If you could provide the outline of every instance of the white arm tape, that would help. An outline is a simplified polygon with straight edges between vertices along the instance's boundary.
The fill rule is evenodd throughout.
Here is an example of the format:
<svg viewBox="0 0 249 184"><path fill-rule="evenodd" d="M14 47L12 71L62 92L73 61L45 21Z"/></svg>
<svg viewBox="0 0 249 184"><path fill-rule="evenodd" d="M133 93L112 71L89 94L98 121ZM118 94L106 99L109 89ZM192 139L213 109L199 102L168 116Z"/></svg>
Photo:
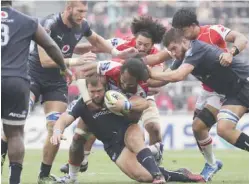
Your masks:
<svg viewBox="0 0 249 184"><path fill-rule="evenodd" d="M87 89L86 83L86 79L79 79L76 81L77 85L77 86L79 90L84 102L86 103L92 100L91 99L91 98Z"/></svg>

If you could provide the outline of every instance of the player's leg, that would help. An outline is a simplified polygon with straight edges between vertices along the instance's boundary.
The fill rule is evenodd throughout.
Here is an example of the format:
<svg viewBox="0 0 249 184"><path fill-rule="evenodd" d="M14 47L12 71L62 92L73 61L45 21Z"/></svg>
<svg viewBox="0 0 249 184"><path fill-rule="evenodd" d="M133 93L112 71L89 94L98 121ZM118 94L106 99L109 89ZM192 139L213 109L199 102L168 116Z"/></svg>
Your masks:
<svg viewBox="0 0 249 184"><path fill-rule="evenodd" d="M158 142L161 142L162 140L161 130L160 123L160 118L159 114L155 101L151 100L148 100L149 104L150 105L148 109L144 110L143 114L142 115L141 119L143 123L145 128L149 134L149 144L152 145Z"/></svg>
<svg viewBox="0 0 249 184"><path fill-rule="evenodd" d="M24 155L25 150L24 149L24 126L28 111L29 91L29 82L23 79L15 77L9 77L2 80L2 94L1 92L2 100L2 115L3 129L5 134L8 141L7 148L8 152L10 172L9 183L14 184L19 184L21 179L21 174Z"/></svg>
<svg viewBox="0 0 249 184"><path fill-rule="evenodd" d="M125 147L122 151L119 156L115 162L118 167L128 176L132 179L133 179L140 182L147 182L162 183L166 182L164 180L160 180L160 178L155 180L153 179L152 175L139 161L139 156L129 149L130 148ZM178 171L168 171L166 170L162 167L158 168L163 175L166 181L170 181L175 182L173 181L184 182L199 182L203 181L201 175L196 175L192 173L186 169L182 169ZM146 157L144 161L145 163L148 158ZM140 155L143 152L139 152ZM130 147L132 146L131 144ZM154 157L149 157L152 158Z"/></svg>
<svg viewBox="0 0 249 184"><path fill-rule="evenodd" d="M43 183L47 181L54 180L56 179L50 175L51 167L52 169L52 164L59 148L59 145L53 145L50 143L50 139L53 133L53 128L54 124L58 119L61 114L66 111L67 105L67 87L64 83L60 85L56 84L53 86L51 86L44 88L44 94L42 94L42 100L46 117L47 135L43 149L43 159L41 164L39 176L38 183Z"/></svg>
<svg viewBox="0 0 249 184"><path fill-rule="evenodd" d="M92 134L87 131L87 127L83 120L81 118L79 119L78 120L77 127L71 144L69 150L69 159L66 170L67 169L68 170L67 173L69 173L69 174L58 179L59 182L66 183L75 183L77 182L78 172L80 171L82 162L84 158L84 148L85 144L89 139L90 137L91 139L93 138ZM95 141L95 136L94 139Z"/></svg>
<svg viewBox="0 0 249 184"><path fill-rule="evenodd" d="M7 139L5 135L3 130L2 129L1 138L1 169L3 167L7 153L7 147L8 147L7 143Z"/></svg>
<svg viewBox="0 0 249 184"><path fill-rule="evenodd" d="M82 119L78 119L77 128L76 126L74 137L71 144L69 151L69 156L72 157L73 157L74 154L77 154L79 158L80 157L79 155L82 151L77 149L76 151L75 147L79 147L82 145L76 145L81 143L82 142L77 140L79 139L83 139L81 138L84 137L86 138L85 131L86 133L87 129ZM88 157L90 154L90 153L92 146L96 139L94 135L92 134L87 134L87 139L84 144L83 149L82 157L83 159L82 164L81 162L80 167L79 171L81 172L85 172L87 170L88 166ZM65 173L69 173L69 164L67 163L68 164L64 164L60 169L61 172ZM69 158L69 162L70 164L70 160ZM75 153L71 152L74 151ZM73 146L74 145L76 146ZM72 149L74 150L71 150ZM71 155L73 156L70 156Z"/></svg>
<svg viewBox="0 0 249 184"><path fill-rule="evenodd" d="M238 100L233 99L233 100L229 101L233 103L228 103L226 102L222 107L218 115L218 120L217 131L219 136L220 136L231 144L243 150L248 151L249 151L249 136L241 131L236 129L237 124L240 119L245 113L248 109L244 106L240 105L236 101ZM234 105L229 105L231 104L236 104Z"/></svg>
<svg viewBox="0 0 249 184"><path fill-rule="evenodd" d="M160 123L160 117L155 101L153 100L148 99L148 101L150 105L150 107L143 112L141 119L145 128L147 131L149 135L149 146L148 146L151 150L158 166L161 162L162 161L163 149L162 139Z"/></svg>
<svg viewBox="0 0 249 184"><path fill-rule="evenodd" d="M152 153L150 149L146 147L144 138L144 134L142 130L139 126L138 124L131 124L127 129L125 133L124 140L125 145L129 150L135 154L138 161L150 174L152 176L152 180L164 182L164 178L163 178L161 173L159 169L156 164L155 160ZM137 181L148 181L148 177L146 175L146 179L140 178L136 178Z"/></svg>
<svg viewBox="0 0 249 184"><path fill-rule="evenodd" d="M216 160L213 150L213 144L212 139L209 133L209 131L214 124L216 123L217 119L216 117L221 106L221 96L214 92L211 92L203 91L202 96L202 100L206 101L205 102L205 106L200 111L194 120L192 126L195 138L196 138L197 142L201 149L203 155L206 161L206 163L201 173L205 180L207 181L211 180L212 176L221 169L223 165L221 161ZM200 100L199 103L200 105Z"/></svg>

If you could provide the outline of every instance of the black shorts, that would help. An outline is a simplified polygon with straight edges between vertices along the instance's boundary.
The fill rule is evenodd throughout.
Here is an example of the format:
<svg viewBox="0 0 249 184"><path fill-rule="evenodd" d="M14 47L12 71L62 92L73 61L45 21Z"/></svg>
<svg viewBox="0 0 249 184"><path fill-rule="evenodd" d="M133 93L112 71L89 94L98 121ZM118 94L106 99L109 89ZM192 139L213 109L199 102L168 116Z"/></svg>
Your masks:
<svg viewBox="0 0 249 184"><path fill-rule="evenodd" d="M105 151L113 162L117 162L116 161L121 153L125 146L124 139L126 131L129 126L125 127L122 127L118 132L113 134L113 136L112 140L107 142L103 142Z"/></svg>
<svg viewBox="0 0 249 184"><path fill-rule="evenodd" d="M226 97L225 102L224 101L223 105L238 105L246 107L249 109L249 81L246 81L241 90L240 91L236 96Z"/></svg>
<svg viewBox="0 0 249 184"><path fill-rule="evenodd" d="M11 120L16 121L22 121L26 119L28 113L29 103L30 85L29 81L19 77L2 77L1 80L1 86L2 84L1 93L1 115L2 113L1 119Z"/></svg>
<svg viewBox="0 0 249 184"><path fill-rule="evenodd" d="M59 101L63 102L68 103L68 88L66 82L62 81L54 82L56 81L45 81L40 79L34 78L36 77L31 77L31 84L30 91L35 95L36 103L39 99L39 98L41 94L41 103L48 101Z"/></svg>

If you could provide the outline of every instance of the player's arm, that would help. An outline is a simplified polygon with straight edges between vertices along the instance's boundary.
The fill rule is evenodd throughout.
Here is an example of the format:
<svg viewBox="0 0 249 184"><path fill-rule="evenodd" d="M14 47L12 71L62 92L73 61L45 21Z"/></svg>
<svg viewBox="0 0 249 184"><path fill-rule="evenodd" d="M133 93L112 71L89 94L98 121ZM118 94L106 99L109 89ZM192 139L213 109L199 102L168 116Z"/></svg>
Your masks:
<svg viewBox="0 0 249 184"><path fill-rule="evenodd" d="M78 44L77 44L74 50L74 53L77 54L83 54L87 52L91 52L90 51L94 53L105 53L105 50L102 49L102 47L98 47L94 46L89 43L80 43ZM119 45L125 42L125 40L118 38L113 38L106 40L110 45L116 48Z"/></svg>
<svg viewBox="0 0 249 184"><path fill-rule="evenodd" d="M63 113L56 122L53 129L53 135L50 140L52 144L56 145L60 143L61 139L64 136L62 135L66 127L72 124L74 120L75 120L80 116L82 112L85 108L82 98L80 99L79 99L75 105L70 108L72 109L68 109L68 112Z"/></svg>
<svg viewBox="0 0 249 184"><path fill-rule="evenodd" d="M168 82L176 82L184 80L189 74L193 71L194 67L193 65L187 63L183 63L178 69L174 70L169 70L165 72L151 72L151 78L154 79L163 81Z"/></svg>
<svg viewBox="0 0 249 184"><path fill-rule="evenodd" d="M149 103L148 103L147 99L141 97L137 98L132 98L132 96L129 100L130 106L131 104L130 112L142 112L149 107Z"/></svg>
<svg viewBox="0 0 249 184"><path fill-rule="evenodd" d="M225 41L233 43L233 47L230 49L230 53L234 56L238 54L243 50L246 48L248 41L248 40L242 33L235 31L231 30L233 31L231 31L226 35L225 40Z"/></svg>
<svg viewBox="0 0 249 184"><path fill-rule="evenodd" d="M131 57L132 54L137 54L137 50L134 48L129 48L125 50L121 51L118 50L114 47L109 42L99 35L93 31L92 30L92 35L88 37L87 38L87 39L91 44L94 48L95 46L97 50L102 52L104 53L108 53L112 55L113 57L117 57L122 58Z"/></svg>
<svg viewBox="0 0 249 184"><path fill-rule="evenodd" d="M47 57L51 57L56 64L56 65L60 67L63 71L66 70L66 66L64 62L63 56L61 52L59 47L58 46L51 38L46 32L40 24L38 24L38 27L36 32L34 36L34 41L39 45L45 50L44 53L46 53Z"/></svg>
<svg viewBox="0 0 249 184"><path fill-rule="evenodd" d="M172 59L171 54L170 56L169 50L168 52L165 48L165 50L163 50L155 54L145 56L143 59L146 65L151 65L151 66L160 64L161 63L170 59Z"/></svg>

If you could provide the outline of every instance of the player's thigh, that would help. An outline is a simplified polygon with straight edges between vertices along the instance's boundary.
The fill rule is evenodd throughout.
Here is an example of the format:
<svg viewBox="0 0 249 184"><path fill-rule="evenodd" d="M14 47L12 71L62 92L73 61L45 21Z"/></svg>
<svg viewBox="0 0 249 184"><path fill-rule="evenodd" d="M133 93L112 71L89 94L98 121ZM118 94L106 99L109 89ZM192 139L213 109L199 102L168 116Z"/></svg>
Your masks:
<svg viewBox="0 0 249 184"><path fill-rule="evenodd" d="M149 107L143 111L143 113L141 117L141 121L143 122L144 127L145 127L149 124L153 123L157 125L154 126L158 126L160 129L160 117L158 109L156 105L155 101L151 100L148 100L149 104Z"/></svg>
<svg viewBox="0 0 249 184"><path fill-rule="evenodd" d="M127 129L124 136L124 142L126 147L132 151L132 152L137 153L143 149L145 148L145 143L144 134L141 128L138 124L131 124Z"/></svg>
<svg viewBox="0 0 249 184"><path fill-rule="evenodd" d="M30 79L30 97L35 104L39 99L39 98L41 91L41 85L38 79L31 76Z"/></svg>
<svg viewBox="0 0 249 184"><path fill-rule="evenodd" d="M236 128L237 124L242 116L248 111L248 108L236 97L229 97L231 98L227 98L220 110L217 117L218 117L218 125L217 127L218 133L223 134L226 132Z"/></svg>
<svg viewBox="0 0 249 184"><path fill-rule="evenodd" d="M28 81L24 79L16 77L2 77L1 81L2 87L1 95L2 99L1 104L2 109L1 111L2 113L1 118L3 122L3 124L12 125L17 125L21 126L25 124L26 116L27 118L28 109L30 85Z"/></svg>
<svg viewBox="0 0 249 184"><path fill-rule="evenodd" d="M68 100L67 98L68 90L66 83L51 83L47 84L44 84L44 86L42 90L42 102L44 106L45 115L46 114L53 112L56 112L61 113L65 112L67 108L67 104Z"/></svg>
<svg viewBox="0 0 249 184"><path fill-rule="evenodd" d="M143 180L148 180L148 181L152 180L152 176L149 173L138 161L136 157L136 154L132 152L127 148L125 147L122 151L117 160L116 159L116 164L120 169L122 171L128 176L133 179L136 180L140 181Z"/></svg>

